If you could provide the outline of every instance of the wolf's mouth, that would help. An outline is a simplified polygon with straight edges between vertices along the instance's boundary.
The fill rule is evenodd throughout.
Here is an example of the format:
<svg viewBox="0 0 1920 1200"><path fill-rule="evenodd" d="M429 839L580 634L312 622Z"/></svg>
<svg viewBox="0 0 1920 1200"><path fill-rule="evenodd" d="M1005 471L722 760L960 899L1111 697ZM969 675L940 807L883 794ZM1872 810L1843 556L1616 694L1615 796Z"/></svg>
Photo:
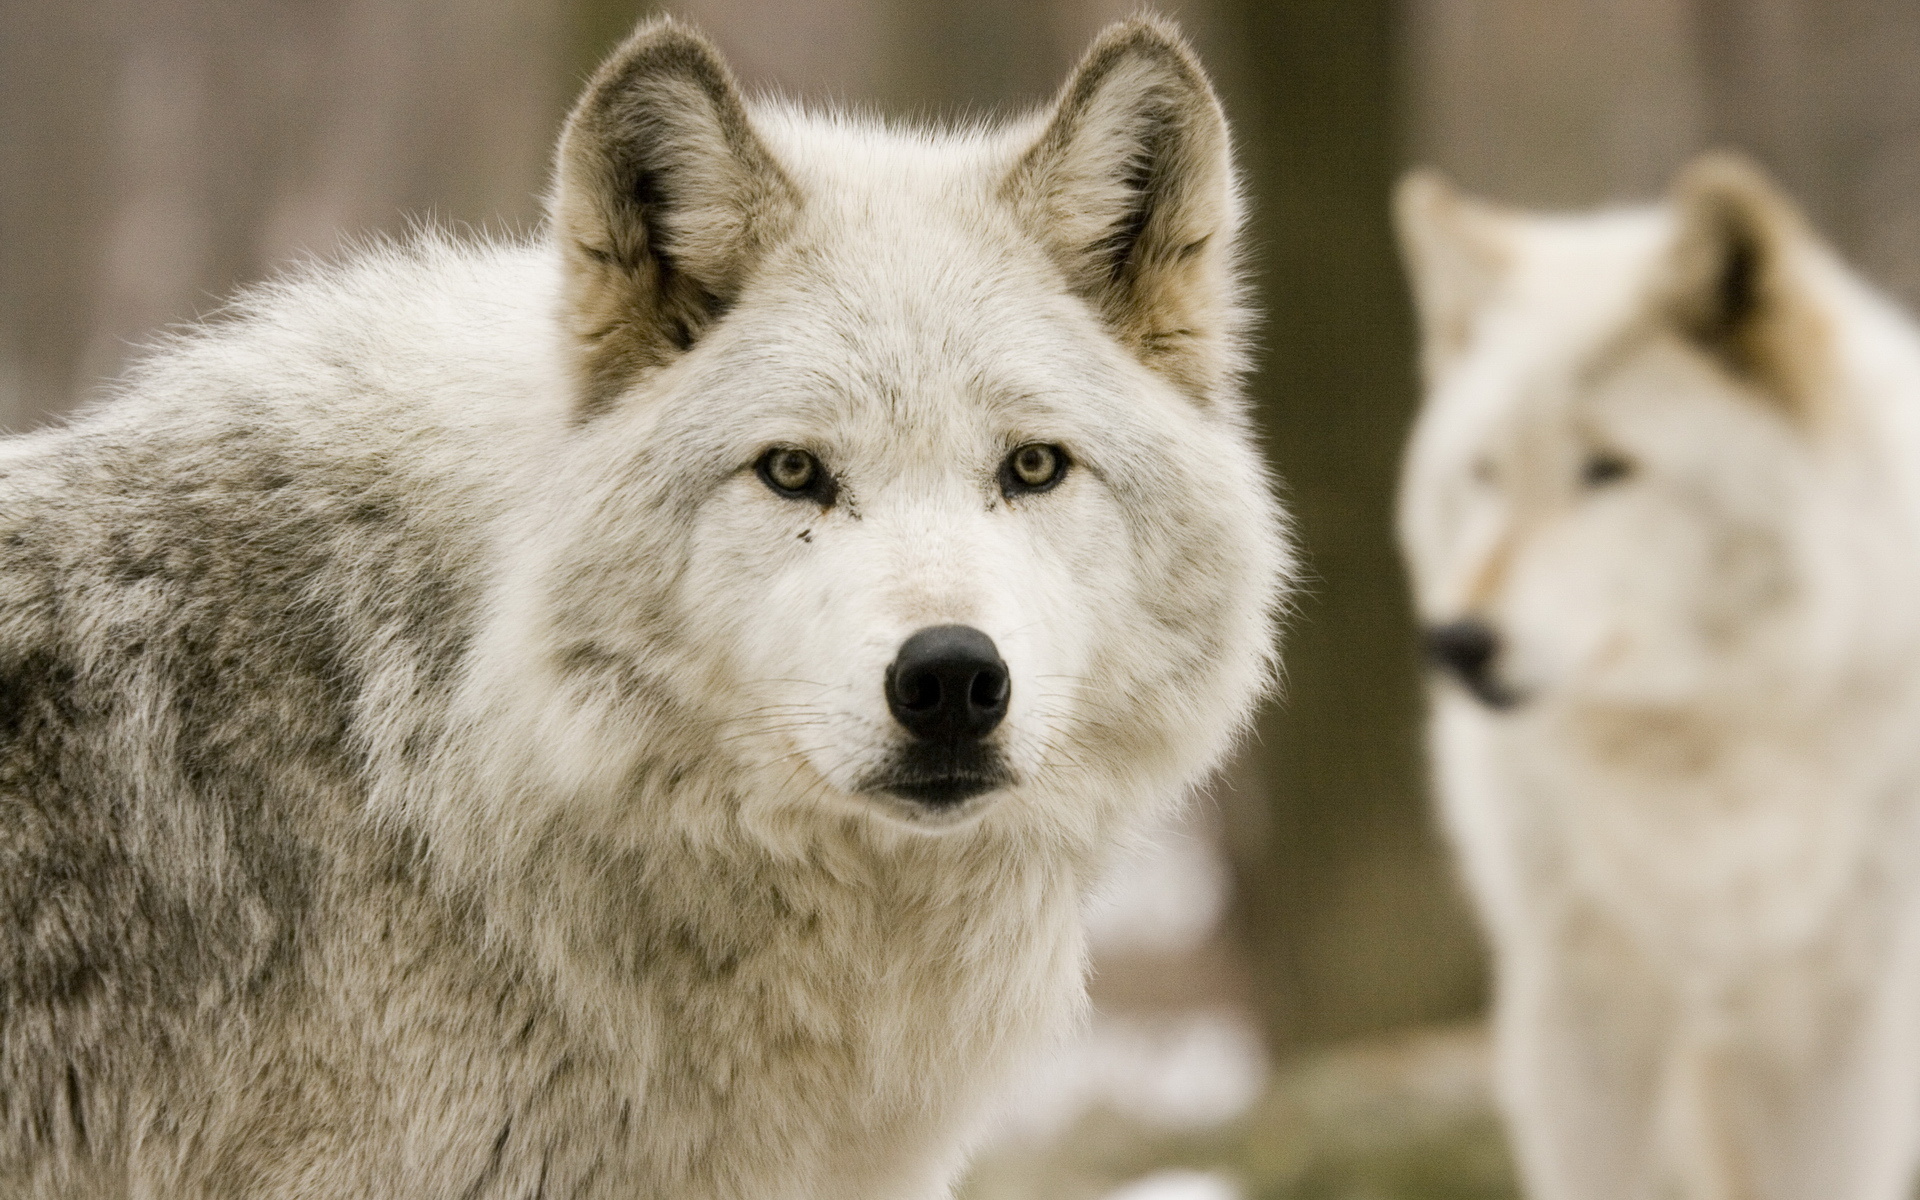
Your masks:
<svg viewBox="0 0 1920 1200"><path fill-rule="evenodd" d="M1012 784L1015 776L996 747L979 743L913 743L902 747L889 765L868 779L865 790L882 791L935 808L949 808L973 797Z"/></svg>
<svg viewBox="0 0 1920 1200"><path fill-rule="evenodd" d="M1485 707L1498 711L1507 711L1518 707L1527 699L1524 694L1491 677L1460 680L1461 684Z"/></svg>

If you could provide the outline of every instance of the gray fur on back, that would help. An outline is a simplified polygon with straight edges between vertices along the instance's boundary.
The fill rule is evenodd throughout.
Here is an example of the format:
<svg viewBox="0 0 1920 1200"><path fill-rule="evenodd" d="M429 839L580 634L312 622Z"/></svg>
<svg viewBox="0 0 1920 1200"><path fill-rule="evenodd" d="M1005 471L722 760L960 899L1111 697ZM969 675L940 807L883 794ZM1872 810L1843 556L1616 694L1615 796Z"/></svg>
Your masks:
<svg viewBox="0 0 1920 1200"><path fill-rule="evenodd" d="M455 468L488 445L484 427L449 425L413 402L424 390L497 395L503 376L538 394L522 348L547 336L521 297L550 287L540 257L526 249L475 252L431 242L410 250L383 250L338 275L315 272L244 301L232 318L158 356L103 413L8 445L0 463L0 973L0 1177L55 1168L46 1155L110 1160L151 1122L188 1143L223 1103L274 1111L274 1089L221 1097L204 1093L210 1074L242 1082L209 1058L264 1053L256 1025L303 1021L317 932L347 917L345 897L376 889L425 904L418 837L368 822L364 748L356 743L355 706L380 673L401 670L417 679L423 705L445 688L471 630L488 494ZM473 923L435 902L436 954L483 956ZM409 368L401 350L425 336L462 353ZM464 315L476 332L431 319L436 302Z"/></svg>

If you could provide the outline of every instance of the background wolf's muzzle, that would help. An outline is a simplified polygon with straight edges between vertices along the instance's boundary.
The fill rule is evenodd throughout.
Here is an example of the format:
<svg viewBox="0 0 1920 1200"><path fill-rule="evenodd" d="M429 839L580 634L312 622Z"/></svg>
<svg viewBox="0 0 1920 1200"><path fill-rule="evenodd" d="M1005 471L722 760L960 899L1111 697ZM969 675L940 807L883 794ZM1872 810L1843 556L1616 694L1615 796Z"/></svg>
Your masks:
<svg viewBox="0 0 1920 1200"><path fill-rule="evenodd" d="M1494 668L1501 649L1498 633L1482 619L1470 617L1428 628L1423 634L1423 648L1430 662L1451 674L1477 698L1490 707L1498 709L1508 708L1518 703L1519 697L1499 681Z"/></svg>

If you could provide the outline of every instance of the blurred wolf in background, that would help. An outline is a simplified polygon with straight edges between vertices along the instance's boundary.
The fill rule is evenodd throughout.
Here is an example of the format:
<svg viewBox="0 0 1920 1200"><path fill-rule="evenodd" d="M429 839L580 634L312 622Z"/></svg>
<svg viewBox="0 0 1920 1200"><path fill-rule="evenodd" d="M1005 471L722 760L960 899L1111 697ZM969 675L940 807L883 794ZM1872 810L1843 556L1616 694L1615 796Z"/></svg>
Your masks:
<svg viewBox="0 0 1920 1200"><path fill-rule="evenodd" d="M1082 1004L1081 900L1112 850L1216 763L1268 683L1286 543L1238 396L1237 196L1224 117L1190 53L1169 26L1140 19L1104 33L1048 112L1005 128L932 134L743 100L710 45L679 24L645 25L598 73L564 130L548 232L524 244L394 246L266 288L152 358L110 405L69 427L0 444L0 1191L11 1197L943 1197L996 1082L1012 1061L1071 1028Z"/></svg>
<svg viewBox="0 0 1920 1200"><path fill-rule="evenodd" d="M1920 919L1920 333L1852 274L1756 170L1730 155L1697 161L1661 207L1578 216L1526 216L1474 203L1427 174L1404 182L1397 212L1423 327L1428 400L1406 461L1400 521L1431 655L1449 676L1436 686L1431 739L1444 814L1495 949L1497 1070L1524 1175L1541 1200L1655 1199L1892 1200L1907 1195L1920 1127Z"/></svg>

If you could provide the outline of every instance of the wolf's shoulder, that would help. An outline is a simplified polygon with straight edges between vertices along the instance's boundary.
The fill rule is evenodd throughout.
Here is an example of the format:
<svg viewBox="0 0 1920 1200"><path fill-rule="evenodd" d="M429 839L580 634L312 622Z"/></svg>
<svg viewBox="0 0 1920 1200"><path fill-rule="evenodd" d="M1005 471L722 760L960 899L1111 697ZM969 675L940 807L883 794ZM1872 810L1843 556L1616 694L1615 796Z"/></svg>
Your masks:
<svg viewBox="0 0 1920 1200"><path fill-rule="evenodd" d="M97 407L62 427L0 441L0 606L18 620L29 608L23 590L49 591L49 575L70 584L108 572L116 583L235 572L256 592L280 569L295 569L365 538L367 528L406 529L418 540L467 541L500 505L536 439L564 434L568 384L559 362L551 313L556 286L552 255L537 241L480 244L426 234L408 241L375 243L339 262L307 265L242 294L210 321L165 336Z"/></svg>
<svg viewBox="0 0 1920 1200"><path fill-rule="evenodd" d="M102 730L124 726L177 747L204 740L229 777L295 759L340 758L339 730L367 673L397 653L436 658L457 644L484 571L492 519L509 505L535 437L564 428L565 378L554 365L551 258L538 243L474 244L423 236L405 244L376 244L340 263L305 267L243 295L215 320L172 336L120 383L112 399L66 426L0 442L0 680L13 679L15 710L44 712L42 746L2 738L44 775L52 742L108 745ZM129 701L143 686L157 697L146 709Z"/></svg>
<svg viewBox="0 0 1920 1200"><path fill-rule="evenodd" d="M490 435L512 438L515 428L553 416L568 402L553 320L558 285L556 260L543 241L473 242L425 232L406 241L375 241L337 262L306 264L241 294L211 320L165 340L116 390L101 417L191 439L198 430L215 437L235 426L261 425L323 458L340 449L396 450L391 438L425 450L424 438L472 442Z"/></svg>

